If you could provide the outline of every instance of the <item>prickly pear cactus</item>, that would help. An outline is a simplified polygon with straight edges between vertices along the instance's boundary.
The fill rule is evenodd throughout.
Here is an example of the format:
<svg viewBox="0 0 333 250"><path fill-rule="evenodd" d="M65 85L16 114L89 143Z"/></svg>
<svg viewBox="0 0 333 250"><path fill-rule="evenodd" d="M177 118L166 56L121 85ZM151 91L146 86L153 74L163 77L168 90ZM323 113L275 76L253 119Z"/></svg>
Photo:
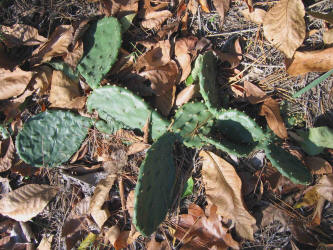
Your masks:
<svg viewBox="0 0 333 250"><path fill-rule="evenodd" d="M53 110L40 113L31 118L24 124L23 128L18 135L16 139L16 149L21 159L32 166L39 166L54 167L69 160L72 155L77 151L87 134L88 130L91 125L91 120L68 111L56 110Z"/></svg>
<svg viewBox="0 0 333 250"><path fill-rule="evenodd" d="M87 100L87 109L89 113L96 109L102 119L106 119L103 116L105 113L118 122L123 124L132 129L142 129L144 126L148 118L150 117L151 128L150 129L153 141L154 140L161 136L167 129L169 122L162 118L160 114L154 110L141 98L126 89L116 86L105 86L94 90Z"/></svg>
<svg viewBox="0 0 333 250"><path fill-rule="evenodd" d="M117 58L119 49L121 45L121 26L116 18L112 17L105 17L92 24L86 33L83 39L84 45L84 55L77 67L77 68L80 73L85 79L91 88L97 88L100 82L110 69L115 62Z"/></svg>
<svg viewBox="0 0 333 250"><path fill-rule="evenodd" d="M213 121L213 115L209 112L207 107L202 103L199 102L195 103L188 103L184 105L178 109L175 115L174 122L171 129L175 133L179 134L183 138L183 142L186 146L199 148L203 146L204 143L199 136L199 134L206 135L210 132Z"/></svg>
<svg viewBox="0 0 333 250"><path fill-rule="evenodd" d="M100 111L99 114L99 116L102 120L97 121L94 125L100 132L107 134L113 134L119 130L120 129L129 129L129 127L122 123L116 120L111 116L105 112L104 111Z"/></svg>
<svg viewBox="0 0 333 250"><path fill-rule="evenodd" d="M213 53L214 52L209 51L202 55L199 55L196 60L194 70L192 71L192 75L194 79L198 79L200 87L200 92L209 110L218 110L220 107L220 102L218 94L218 89L216 83L216 58Z"/></svg>
<svg viewBox="0 0 333 250"><path fill-rule="evenodd" d="M293 182L298 184L309 185L312 181L312 177L310 172L308 168L300 161L294 156L280 147L272 143L268 143L264 148L267 157L271 162L273 166L277 168L280 173L284 176L288 178Z"/></svg>
<svg viewBox="0 0 333 250"><path fill-rule="evenodd" d="M178 137L174 134L167 132L158 139L151 147L148 151L145 159L141 166L135 191L135 198L133 222L137 230L146 236L150 235L156 230L160 223L164 220L168 210L171 206L173 201L173 194L176 187L176 170L173 155L173 146Z"/></svg>

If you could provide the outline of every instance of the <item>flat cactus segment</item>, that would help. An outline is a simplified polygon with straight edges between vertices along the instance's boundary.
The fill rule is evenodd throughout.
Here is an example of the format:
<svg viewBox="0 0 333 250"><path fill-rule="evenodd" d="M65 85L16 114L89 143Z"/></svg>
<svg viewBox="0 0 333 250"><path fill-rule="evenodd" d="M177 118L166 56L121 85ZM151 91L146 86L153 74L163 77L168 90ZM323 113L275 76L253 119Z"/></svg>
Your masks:
<svg viewBox="0 0 333 250"><path fill-rule="evenodd" d="M154 143L148 151L145 159L140 168L138 180L135 191L135 198L133 222L137 230L144 235L147 236L153 233L164 219L173 202L173 194L176 187L176 171L173 154L173 147L178 137L174 134L167 132Z"/></svg>
<svg viewBox="0 0 333 250"><path fill-rule="evenodd" d="M220 101L218 95L218 90L216 82L216 58L212 52L207 52L203 55L199 55L195 63L193 75L193 79L199 78L200 92L207 106L210 110L219 109L220 107Z"/></svg>
<svg viewBox="0 0 333 250"><path fill-rule="evenodd" d="M85 138L91 125L91 120L88 118L80 116L68 111L56 110L52 110L40 113L31 118L24 124L23 128L18 135L16 141L16 149L21 159L32 166L39 166L54 167L69 160L72 155L77 151Z"/></svg>
<svg viewBox="0 0 333 250"><path fill-rule="evenodd" d="M91 88L95 88L99 87L99 84L115 62L117 58L119 49L121 45L121 26L116 18L112 17L105 17L92 24L86 33L83 39L84 45L84 55L77 67L77 68L80 73L85 79Z"/></svg>
<svg viewBox="0 0 333 250"><path fill-rule="evenodd" d="M201 148L204 144L201 139L198 135L201 134L207 135L210 131L211 126L213 123L213 118L212 114L208 110L204 103L196 102L198 103L187 103L177 110L172 128L171 128L173 132L178 134L183 138L183 142L186 146L190 147L194 147Z"/></svg>
<svg viewBox="0 0 333 250"><path fill-rule="evenodd" d="M142 99L128 90L117 86L105 86L94 90L87 100L87 109L89 113L96 109L102 119L105 119L104 114L107 114L119 123L121 123L132 129L142 129L147 121L148 117L150 117L151 126L150 130L153 141L154 140L161 136L167 129L169 122L163 118L159 113L155 111Z"/></svg>
<svg viewBox="0 0 333 250"><path fill-rule="evenodd" d="M129 129L129 127L122 123L116 120L111 116L107 113L103 111L100 111L99 113L99 117L104 120L100 120L95 123L95 127L101 132L107 134L113 134L119 130L122 129Z"/></svg>
<svg viewBox="0 0 333 250"><path fill-rule="evenodd" d="M277 146L272 143L266 145L264 149L267 157L271 162L274 167L276 167L279 172L284 176L288 178L293 182L297 184L301 184L306 185L312 183L312 177L309 169L300 161L294 156L280 147Z"/></svg>

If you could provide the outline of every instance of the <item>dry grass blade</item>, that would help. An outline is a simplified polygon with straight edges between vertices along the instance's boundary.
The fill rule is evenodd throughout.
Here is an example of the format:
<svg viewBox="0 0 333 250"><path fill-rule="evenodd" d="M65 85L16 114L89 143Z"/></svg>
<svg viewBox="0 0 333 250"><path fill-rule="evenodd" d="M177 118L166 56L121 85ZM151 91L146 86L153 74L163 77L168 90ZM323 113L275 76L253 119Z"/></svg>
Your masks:
<svg viewBox="0 0 333 250"><path fill-rule="evenodd" d="M48 203L57 193L58 189L52 186L46 185L32 184L28 184L9 193L5 195L0 201L0 213L4 215L14 219L18 221L27 221L39 214L45 207Z"/></svg>
<svg viewBox="0 0 333 250"><path fill-rule="evenodd" d="M282 0L269 10L265 16L263 26L265 38L285 54L287 58L292 58L297 48L302 44L306 34L306 28L304 19L305 13L304 6L301 0Z"/></svg>
<svg viewBox="0 0 333 250"><path fill-rule="evenodd" d="M0 172L2 172L6 171L11 168L12 164L12 161L14 157L15 147L13 141L11 137L9 137L9 138L0 142Z"/></svg>

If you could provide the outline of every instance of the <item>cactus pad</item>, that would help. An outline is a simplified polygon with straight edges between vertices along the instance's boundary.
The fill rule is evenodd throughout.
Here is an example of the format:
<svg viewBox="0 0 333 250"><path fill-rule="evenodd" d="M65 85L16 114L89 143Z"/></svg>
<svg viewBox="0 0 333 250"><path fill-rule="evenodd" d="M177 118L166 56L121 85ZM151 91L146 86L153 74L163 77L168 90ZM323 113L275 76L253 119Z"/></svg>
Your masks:
<svg viewBox="0 0 333 250"><path fill-rule="evenodd" d="M92 94L88 97L87 106L88 112L91 112L96 109L102 119L105 119L104 113L108 115L118 122L123 124L132 129L142 129L144 126L148 118L150 117L151 128L150 131L153 139L155 140L165 132L169 124L166 120L162 118L160 114L154 110L141 98L126 89L116 86L105 86L94 90Z"/></svg>
<svg viewBox="0 0 333 250"><path fill-rule="evenodd" d="M84 55L77 67L77 68L80 73L85 79L91 88L97 88L100 82L110 69L115 62L117 58L119 49L121 45L121 26L116 18L112 17L104 17L104 18L92 24L88 30L83 38L84 46Z"/></svg>
<svg viewBox="0 0 333 250"><path fill-rule="evenodd" d="M172 206L173 198L173 194L176 187L176 170L173 155L173 146L178 137L174 134L170 133L165 133L154 143L148 151L145 159L140 168L138 180L135 191L135 198L133 222L137 230L144 235L147 236L154 232L161 222L164 220L168 210Z"/></svg>
<svg viewBox="0 0 333 250"><path fill-rule="evenodd" d="M290 179L294 183L306 185L312 183L312 177L309 169L304 165L294 156L280 147L277 146L272 143L268 143L264 148L267 157L271 162L273 166L277 168L280 173L284 176Z"/></svg>
<svg viewBox="0 0 333 250"><path fill-rule="evenodd" d="M69 160L72 155L77 151L87 134L88 130L91 125L91 120L88 118L82 117L71 112L58 110L53 110L37 114L37 115L31 118L24 124L23 128L18 135L16 141L16 149L21 159L33 166L42 166L53 167Z"/></svg>
<svg viewBox="0 0 333 250"><path fill-rule="evenodd" d="M213 123L213 116L208 110L205 104L199 102L197 103L187 103L177 110L172 128L173 132L178 134L183 138L183 142L186 146L190 147L194 147L201 148L204 144L199 136L199 134L207 135L210 131L210 128Z"/></svg>

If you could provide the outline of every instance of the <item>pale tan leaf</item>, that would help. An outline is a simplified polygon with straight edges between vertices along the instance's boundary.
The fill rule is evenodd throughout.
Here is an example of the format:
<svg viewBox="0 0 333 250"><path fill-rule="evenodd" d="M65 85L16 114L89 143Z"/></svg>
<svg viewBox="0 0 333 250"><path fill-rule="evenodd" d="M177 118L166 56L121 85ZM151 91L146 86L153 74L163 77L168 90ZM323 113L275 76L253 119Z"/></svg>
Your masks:
<svg viewBox="0 0 333 250"><path fill-rule="evenodd" d="M73 80L67 76L61 71L54 70L52 76L52 80L49 101L51 103L51 107L65 108L70 109L81 109L84 107L86 99L85 97L81 97L78 80Z"/></svg>
<svg viewBox="0 0 333 250"><path fill-rule="evenodd" d="M217 11L220 17L220 24L221 28L224 22L225 14L229 9L230 7L230 0L212 0L213 4Z"/></svg>
<svg viewBox="0 0 333 250"><path fill-rule="evenodd" d="M126 203L126 208L128 211L130 216L133 217L134 207L134 203L135 191L133 190L132 189L128 195Z"/></svg>
<svg viewBox="0 0 333 250"><path fill-rule="evenodd" d="M101 180L96 187L90 203L89 212L99 227L102 228L103 225L110 215L110 213L107 209L103 209L103 205L104 203L107 199L109 195L109 192L113 185L116 178L116 175L110 175L105 179Z"/></svg>
<svg viewBox="0 0 333 250"><path fill-rule="evenodd" d="M34 51L32 56L29 60L29 61L31 65L40 64L40 63L50 61L53 57L62 56L68 53L68 48L71 43L72 43L74 30L72 26L68 25L59 25L52 34L48 41L42 44Z"/></svg>
<svg viewBox="0 0 333 250"><path fill-rule="evenodd" d="M44 235L40 243L37 248L37 250L49 250L53 249L51 247L51 245L54 235L51 235L48 237Z"/></svg>
<svg viewBox="0 0 333 250"><path fill-rule="evenodd" d="M292 59L286 62L287 69L287 73L291 75L297 75L304 74L310 72L326 72L333 68L333 48L327 48L327 49L311 51L301 52L297 51Z"/></svg>
<svg viewBox="0 0 333 250"><path fill-rule="evenodd" d="M251 104L256 104L265 101L268 97L265 92L255 85L250 82L246 81L244 81L244 87L246 94L246 96L248 100Z"/></svg>
<svg viewBox="0 0 333 250"><path fill-rule="evenodd" d="M305 165L310 169L312 174L322 175L325 174L332 174L332 167L329 162L324 159L320 157L311 157L309 156L305 158Z"/></svg>
<svg viewBox="0 0 333 250"><path fill-rule="evenodd" d="M272 98L267 98L264 102L261 108L259 115L264 116L265 116L266 119L269 126L275 134L279 137L285 140L288 136L287 131L282 118L280 114L280 110L279 103L275 100Z"/></svg>
<svg viewBox="0 0 333 250"><path fill-rule="evenodd" d="M127 154L128 155L132 155L143 151L149 148L150 146L150 145L143 142L139 142L137 143L131 144L128 149Z"/></svg>
<svg viewBox="0 0 333 250"><path fill-rule="evenodd" d="M0 29L2 40L8 48L24 46L29 46L38 45L43 42L45 42L48 40L44 37L39 35L37 29L31 26L23 24L15 24L10 27L1 25Z"/></svg>
<svg viewBox="0 0 333 250"><path fill-rule="evenodd" d="M206 13L210 13L209 7L207 1L208 0L198 0L199 3L201 7L202 11L204 11Z"/></svg>
<svg viewBox="0 0 333 250"><path fill-rule="evenodd" d="M163 11L150 12L145 16L145 20L143 20L141 24L142 26L143 27L149 29L159 29L164 21L165 21L172 16L172 13L168 10L161 10Z"/></svg>
<svg viewBox="0 0 333 250"><path fill-rule="evenodd" d="M230 219L235 223L236 231L242 237L253 241L254 224L255 226L256 221L247 210L244 205L241 191L242 185L241 180L232 165L223 159L208 151L201 151L200 155L203 161L202 174L206 192L207 200L210 204L215 204L217 207L217 213L225 218Z"/></svg>
<svg viewBox="0 0 333 250"><path fill-rule="evenodd" d="M28 184L13 191L5 195L0 201L0 213L4 215L14 219L18 221L27 221L39 214L45 208L48 203L57 193L58 189L52 186L46 185L32 184Z"/></svg>
<svg viewBox="0 0 333 250"><path fill-rule="evenodd" d="M262 212L262 219L260 223L260 225L262 228L274 222L275 221L279 221L283 226L287 226L288 224L288 217L282 210L275 206L271 204L269 206L265 208Z"/></svg>
<svg viewBox="0 0 333 250"><path fill-rule="evenodd" d="M51 86L52 76L53 72L52 68L45 65L42 65L36 68L37 73L34 76L32 80L34 90L35 89L37 89L39 95L43 95L48 94L49 91Z"/></svg>
<svg viewBox="0 0 333 250"><path fill-rule="evenodd" d="M306 28L304 19L305 13L304 6L301 0L281 0L274 6L269 10L265 16L263 25L264 33L266 39L285 54L287 58L292 58L297 48L302 44L306 34Z"/></svg>
<svg viewBox="0 0 333 250"><path fill-rule="evenodd" d="M333 202L333 174L328 174L330 175L325 175L321 177L318 184L315 185L317 191L322 197L331 202Z"/></svg>
<svg viewBox="0 0 333 250"><path fill-rule="evenodd" d="M15 146L11 137L8 138L8 139L1 141L0 142L0 172L2 172L6 171L11 168L13 157L14 159Z"/></svg>
<svg viewBox="0 0 333 250"><path fill-rule="evenodd" d="M199 5L197 0L189 0L189 3L188 1L187 7L190 13L194 16L197 14L198 9Z"/></svg>
<svg viewBox="0 0 333 250"><path fill-rule="evenodd" d="M28 85L33 75L33 72L25 71L21 70L20 68L16 67L17 68L13 71L7 70L3 68L0 68L0 100L2 100L10 98L22 94Z"/></svg>
<svg viewBox="0 0 333 250"><path fill-rule="evenodd" d="M119 20L120 19L125 16L132 13L137 13L138 10L139 0L112 0L112 4L111 15L113 16L117 16Z"/></svg>
<svg viewBox="0 0 333 250"><path fill-rule="evenodd" d="M330 29L326 30L323 34L323 42L328 45L332 45L333 43L333 29Z"/></svg>
<svg viewBox="0 0 333 250"><path fill-rule="evenodd" d="M254 8L253 12L250 12L249 9L245 9L241 11L242 15L248 20L257 24L263 24L265 16L267 12L265 10L257 8Z"/></svg>
<svg viewBox="0 0 333 250"><path fill-rule="evenodd" d="M118 225L114 225L105 232L104 240L107 242L110 242L114 247L114 245L120 234L120 229Z"/></svg>
<svg viewBox="0 0 333 250"><path fill-rule="evenodd" d="M83 55L84 50L83 49L83 43L82 41L78 41L74 47L73 51L69 52L63 57L63 61L69 65L74 69L75 69L80 60Z"/></svg>
<svg viewBox="0 0 333 250"><path fill-rule="evenodd" d="M188 86L180 92L179 93L177 96L175 103L177 106L181 106L186 103L190 101L195 95L197 93L198 93L200 88L198 84L192 84Z"/></svg>

